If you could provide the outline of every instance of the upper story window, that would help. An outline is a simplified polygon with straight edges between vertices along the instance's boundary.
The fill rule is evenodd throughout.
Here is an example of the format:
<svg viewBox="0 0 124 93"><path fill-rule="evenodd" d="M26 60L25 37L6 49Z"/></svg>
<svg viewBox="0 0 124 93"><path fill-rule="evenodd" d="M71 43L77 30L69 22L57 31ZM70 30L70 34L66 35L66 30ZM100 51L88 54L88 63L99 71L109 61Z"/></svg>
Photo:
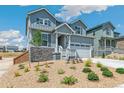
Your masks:
<svg viewBox="0 0 124 93"><path fill-rule="evenodd" d="M46 25L47 26L51 26L51 21L48 19L37 18L36 20L37 24Z"/></svg>
<svg viewBox="0 0 124 93"><path fill-rule="evenodd" d="M76 34L83 34L81 32L82 28L79 26L75 26Z"/></svg>
<svg viewBox="0 0 124 93"><path fill-rule="evenodd" d="M51 26L51 21L47 19L46 19L44 24L48 26Z"/></svg>
<svg viewBox="0 0 124 93"><path fill-rule="evenodd" d="M93 36L95 36L95 32L93 30Z"/></svg>
<svg viewBox="0 0 124 93"><path fill-rule="evenodd" d="M43 26L43 19L41 19L37 18L36 21L37 19L37 24L42 24Z"/></svg>
<svg viewBox="0 0 124 93"><path fill-rule="evenodd" d="M111 35L111 30L110 29L106 29L106 33L107 35Z"/></svg>

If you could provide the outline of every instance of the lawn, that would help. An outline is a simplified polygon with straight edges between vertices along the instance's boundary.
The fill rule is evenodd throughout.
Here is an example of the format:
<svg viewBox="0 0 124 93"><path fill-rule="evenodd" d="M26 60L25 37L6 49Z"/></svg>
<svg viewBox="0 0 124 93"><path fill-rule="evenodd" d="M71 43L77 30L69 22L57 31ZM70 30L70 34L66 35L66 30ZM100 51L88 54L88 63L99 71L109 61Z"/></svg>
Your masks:
<svg viewBox="0 0 124 93"><path fill-rule="evenodd" d="M5 58L16 57L22 54L24 52L0 52L0 56L4 57Z"/></svg>
<svg viewBox="0 0 124 93"><path fill-rule="evenodd" d="M9 69L9 71L4 74L0 79L0 87L9 87L28 88L34 87L37 88L41 87L44 88L69 88L67 87L74 88L101 88L116 87L116 86L124 83L124 74L120 74L116 72L116 69L112 68L108 68L113 74L113 76L111 77L104 76L107 74L107 76L108 76L109 72L105 73L104 73L105 75L104 75L102 75L102 71L100 69L101 65L100 64L96 64L98 65L89 62L85 63L68 63L68 64L64 61L58 61L56 62L52 61L48 61L46 65L46 62L40 62L38 66L38 63L33 63L31 64L31 68L29 68L27 63L21 64L22 65L18 64L14 65ZM88 80L88 74L89 72L92 76L93 73L92 73L91 74L89 69L87 71L87 67L88 68L92 69L90 70L95 73L98 77L95 78L98 79L99 77L99 80L93 80L95 81ZM86 68L84 72L83 69L83 68ZM89 78L92 79L92 77ZM66 79L65 80L65 81L62 80Z"/></svg>

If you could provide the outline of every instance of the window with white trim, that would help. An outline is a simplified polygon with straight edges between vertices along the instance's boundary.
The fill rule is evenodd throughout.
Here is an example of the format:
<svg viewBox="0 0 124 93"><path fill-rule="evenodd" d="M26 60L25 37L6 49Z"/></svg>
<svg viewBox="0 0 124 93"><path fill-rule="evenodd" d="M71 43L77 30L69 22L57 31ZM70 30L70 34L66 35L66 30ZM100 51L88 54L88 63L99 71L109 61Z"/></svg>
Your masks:
<svg viewBox="0 0 124 93"><path fill-rule="evenodd" d="M43 26L43 19L39 18L36 19L37 24L42 24Z"/></svg>
<svg viewBox="0 0 124 93"><path fill-rule="evenodd" d="M111 35L111 30L110 29L106 29L106 33L107 35Z"/></svg>
<svg viewBox="0 0 124 93"><path fill-rule="evenodd" d="M37 18L36 20L37 24L46 25L47 26L51 26L51 21L49 19Z"/></svg>
<svg viewBox="0 0 124 93"><path fill-rule="evenodd" d="M83 34L81 33L82 29L80 26L79 26L75 26L76 34Z"/></svg>
<svg viewBox="0 0 124 93"><path fill-rule="evenodd" d="M42 46L48 46L48 33L42 33Z"/></svg>
<svg viewBox="0 0 124 93"><path fill-rule="evenodd" d="M47 20L43 20L45 21L44 24L48 26L51 26L51 21L49 19L45 19Z"/></svg>

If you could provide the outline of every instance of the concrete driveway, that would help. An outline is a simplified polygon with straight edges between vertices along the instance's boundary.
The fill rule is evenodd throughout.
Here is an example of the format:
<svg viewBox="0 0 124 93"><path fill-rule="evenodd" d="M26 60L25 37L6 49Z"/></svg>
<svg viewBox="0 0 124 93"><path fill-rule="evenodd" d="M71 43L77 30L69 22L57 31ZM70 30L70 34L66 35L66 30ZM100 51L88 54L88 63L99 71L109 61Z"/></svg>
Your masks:
<svg viewBox="0 0 124 93"><path fill-rule="evenodd" d="M0 78L9 68L9 67L13 65L13 58L2 58L4 59L0 60Z"/></svg>
<svg viewBox="0 0 124 93"><path fill-rule="evenodd" d="M121 67L123 67L124 69L124 61L118 60L106 59L96 58L92 58L92 59L94 63L98 63L98 62L103 64L103 65L116 68ZM124 84L120 85L119 85L116 87L114 88L124 88Z"/></svg>
<svg viewBox="0 0 124 93"><path fill-rule="evenodd" d="M97 58L92 58L92 59L94 63L98 63L98 62L103 64L103 65L116 68L121 67L123 67L124 69L124 61L120 60L107 59Z"/></svg>

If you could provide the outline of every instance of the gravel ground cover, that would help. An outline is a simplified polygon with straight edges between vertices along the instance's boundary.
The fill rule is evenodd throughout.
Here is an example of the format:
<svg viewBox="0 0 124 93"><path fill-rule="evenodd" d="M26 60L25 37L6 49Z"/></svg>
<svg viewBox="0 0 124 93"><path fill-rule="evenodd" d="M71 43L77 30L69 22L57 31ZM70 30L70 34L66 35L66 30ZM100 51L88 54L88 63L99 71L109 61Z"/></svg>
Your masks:
<svg viewBox="0 0 124 93"><path fill-rule="evenodd" d="M75 63L77 64L70 63L68 64L64 61L60 61L60 60L55 62L53 61L47 61L48 64L46 65L45 66L46 62L40 62L39 65L40 71L36 71L36 65L38 65L38 63L33 63L32 62L31 67L29 72L25 72L24 69L19 69L19 64L11 66L11 67L0 79L0 87L9 88L108 88L115 87L119 85L124 83L124 76L123 74L119 74L115 72L115 68L110 68L109 66L109 70L114 73L113 74L114 76L110 78L109 76L109 78L102 75L102 71L99 70L101 69L97 67L95 63L92 63L91 70L95 72L99 77L99 81L90 81L87 79L87 75L89 74L82 72L82 71L85 66L85 64L83 63ZM66 85L61 83L61 82L65 76L70 76L72 75L79 80L78 81L78 82L73 85ZM49 80L46 82L38 82L38 77L41 72L43 72L47 75L48 75ZM66 72L63 74L58 74L58 70L60 69L62 69ZM15 72L20 72L18 73L22 76L15 77ZM69 68L73 66L77 69L73 70ZM26 68L27 66L28 68L28 64L26 63L24 63Z"/></svg>

